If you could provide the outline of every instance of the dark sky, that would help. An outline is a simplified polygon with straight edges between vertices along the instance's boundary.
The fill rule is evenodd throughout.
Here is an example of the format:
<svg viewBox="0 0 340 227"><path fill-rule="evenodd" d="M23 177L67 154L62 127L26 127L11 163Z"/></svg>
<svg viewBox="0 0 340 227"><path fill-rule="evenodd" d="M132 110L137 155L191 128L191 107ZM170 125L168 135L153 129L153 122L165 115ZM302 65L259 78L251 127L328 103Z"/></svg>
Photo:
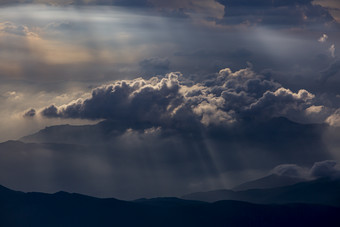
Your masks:
<svg viewBox="0 0 340 227"><path fill-rule="evenodd" d="M52 191L62 189L102 196L134 197L172 194L232 186L245 180L265 175L277 166L299 169L308 177L315 175L315 163L322 163L329 169L338 168L337 162L340 158L338 138L340 122L340 60L338 52L340 34L339 3L335 0L181 0L168 1L158 0L61 0L0 1L0 141L15 140L43 129L47 126L66 124L77 125L94 125L83 128L58 128L49 134L31 139L36 145L27 145L29 159L25 159L22 152L25 146L18 144L1 144L2 154L0 181L22 190ZM13 163L19 163L23 171L13 172ZM140 187L138 194L132 187ZM19 179L35 179L29 182ZM53 142L49 147L45 142Z"/></svg>

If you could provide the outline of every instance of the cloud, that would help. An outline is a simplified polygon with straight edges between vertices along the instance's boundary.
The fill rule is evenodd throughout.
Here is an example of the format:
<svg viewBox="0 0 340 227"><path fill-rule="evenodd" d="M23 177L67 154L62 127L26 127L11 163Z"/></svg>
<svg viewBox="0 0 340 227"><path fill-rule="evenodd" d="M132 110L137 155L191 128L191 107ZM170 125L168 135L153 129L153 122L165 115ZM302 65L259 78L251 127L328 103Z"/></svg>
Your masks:
<svg viewBox="0 0 340 227"><path fill-rule="evenodd" d="M294 164L284 164L276 166L275 168L270 171L270 173L276 174L282 176L295 177L304 178L307 180L318 178L327 177L331 177L331 178L340 176L340 166L338 165L338 161L334 160L324 160L326 161L315 162L312 166L311 168L302 167L298 165Z"/></svg>
<svg viewBox="0 0 340 227"><path fill-rule="evenodd" d="M8 21L4 22L0 22L0 33L3 33L0 35L8 35L25 36L38 37L38 34L35 33L31 31L30 30L27 26L21 25L17 25L12 22Z"/></svg>
<svg viewBox="0 0 340 227"><path fill-rule="evenodd" d="M332 62L326 69L321 72L321 82L325 83L329 78L333 77L338 74L338 73L340 70L340 60L336 60Z"/></svg>
<svg viewBox="0 0 340 227"><path fill-rule="evenodd" d="M340 109L337 109L335 112L326 119L326 123L327 123L332 126L336 127L340 127Z"/></svg>
<svg viewBox="0 0 340 227"><path fill-rule="evenodd" d="M41 115L50 118L57 118L104 119L114 120L128 127L135 125L142 127L174 127L190 122L194 124L200 123L205 126L214 125L230 125L245 118L264 119L269 119L277 117L286 117L302 123L307 119L321 122L325 119L326 107L317 107L313 102L315 95L303 89L295 93L272 80L256 73L249 67L233 72L228 68L222 70L213 76L201 82L196 82L186 79L179 73L170 73L163 77L153 77L148 80L141 78L130 80L121 80L111 84L102 86L93 90L90 98L75 100L68 104L58 106L52 105L42 110ZM201 127L196 125L191 127Z"/></svg>
<svg viewBox="0 0 340 227"><path fill-rule="evenodd" d="M310 171L311 176L314 177L336 177L340 176L340 169L338 165L338 162L334 160L325 160L327 161L317 162L313 165L313 166Z"/></svg>
<svg viewBox="0 0 340 227"><path fill-rule="evenodd" d="M64 106L58 107L53 105L43 110L42 114L47 117L75 118L96 119L105 119L116 120L131 126L136 125L144 124L156 126L167 124L169 120L174 120L183 107L180 106L183 104L183 96L180 92L180 86L178 78L181 74L171 73L161 79L154 77L149 80L145 80L141 78L133 80L122 80L112 84L99 87L93 90L91 98L83 100L78 100Z"/></svg>
<svg viewBox="0 0 340 227"><path fill-rule="evenodd" d="M326 23L335 23L334 19L328 11L327 9L319 5L312 4L313 0L294 0L286 1L276 0L272 1L264 0L220 0L218 1L226 7L225 14L225 18L221 21L227 24L248 24L253 25L260 24L270 26L291 26L296 27L304 25L316 24L322 25Z"/></svg>
<svg viewBox="0 0 340 227"><path fill-rule="evenodd" d="M295 164L284 164L276 166L272 171L271 169L271 173L276 174L280 176L295 177L302 178L306 177L306 169L299 166Z"/></svg>
<svg viewBox="0 0 340 227"><path fill-rule="evenodd" d="M28 111L24 113L24 117L33 117L37 114L36 113L35 109L32 109L28 110Z"/></svg>
<svg viewBox="0 0 340 227"><path fill-rule="evenodd" d="M193 109L194 113L201 117L201 123L206 126L213 125L217 125L224 124L228 125L234 123L236 120L232 117L233 113L230 114L218 109L218 105L216 105L210 102L210 103L204 101L197 106Z"/></svg>
<svg viewBox="0 0 340 227"><path fill-rule="evenodd" d="M317 40L322 43L326 42L327 38L328 40L328 35L326 34L324 34Z"/></svg>
<svg viewBox="0 0 340 227"><path fill-rule="evenodd" d="M250 115L252 115L260 111L260 112L264 118L268 117L272 117L285 116L289 118L295 118L303 116L303 111L310 107L311 103L310 101L316 96L307 91L302 89L295 93L288 89L284 88L280 88L275 91L268 91L264 93L262 97L255 102L250 105L248 110Z"/></svg>
<svg viewBox="0 0 340 227"><path fill-rule="evenodd" d="M313 4L317 4L321 5L326 8L330 10L329 11L335 19L339 22L340 22L340 6L338 0L314 0L313 3Z"/></svg>

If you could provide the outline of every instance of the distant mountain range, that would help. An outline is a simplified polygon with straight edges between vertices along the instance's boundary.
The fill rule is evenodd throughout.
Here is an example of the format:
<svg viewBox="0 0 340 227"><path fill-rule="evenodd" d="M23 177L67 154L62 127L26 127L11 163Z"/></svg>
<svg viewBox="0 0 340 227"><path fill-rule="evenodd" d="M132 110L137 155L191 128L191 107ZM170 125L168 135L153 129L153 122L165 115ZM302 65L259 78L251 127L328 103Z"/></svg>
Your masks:
<svg viewBox="0 0 340 227"><path fill-rule="evenodd" d="M194 200L209 202L213 202L223 200L233 200L264 204L273 204L302 203L319 204L335 206L340 206L340 179L321 178L316 180L297 183L292 185L274 188L260 189L251 189L243 191L225 190L218 190L205 192L201 192L189 194L182 197L183 199Z"/></svg>
<svg viewBox="0 0 340 227"><path fill-rule="evenodd" d="M294 160L296 164L311 165L316 161L322 160L326 160L331 158L324 143L322 136L328 126L321 124L301 124L293 122L286 118L280 117L262 121L256 121L251 119L247 119L238 123L235 127L212 130L208 129L203 135L231 151L235 152L239 150L258 153L261 152L273 154L275 159L281 160L277 164ZM21 138L18 140L27 143L52 143L90 145L94 145L111 143L114 139L124 134L129 127L113 120L106 120L93 125L84 125L80 126L64 125L51 126L41 130L38 132ZM200 130L193 132L186 132L163 129L162 139L173 136L185 137L185 143L201 141L202 137ZM129 125L135 130L142 132L152 125L136 125L138 126Z"/></svg>
<svg viewBox="0 0 340 227"><path fill-rule="evenodd" d="M340 207L309 204L261 205L235 201L221 201L213 203L186 200L174 198L165 198L143 199L132 201L124 201L113 199L100 199L77 194L72 194L64 192L59 192L54 194L34 193L25 193L11 190L4 187L0 186L0 226L12 227L31 226L37 227L72 226L149 226L147 227L158 226L166 227L168 226L189 227L193 226L197 227L204 226L260 226L264 227L269 226L281 227L285 226L339 226L340 222L338 216L340 212Z"/></svg>
<svg viewBox="0 0 340 227"><path fill-rule="evenodd" d="M235 191L242 191L250 189L259 189L272 188L286 186L295 184L301 182L306 181L306 179L298 177L285 176L276 174L272 174L262 178L247 182L244 183L237 186L232 189Z"/></svg>
<svg viewBox="0 0 340 227"><path fill-rule="evenodd" d="M244 183L230 190L222 190L192 193L179 198L157 198L128 201L113 199L103 199L64 192L52 194L19 192L0 186L0 226L32 226L36 227L45 226L158 226L194 227L207 226L286 226L340 226L340 180L322 178L311 181L299 178L283 176L273 174L260 179ZM123 146L118 138L126 132L126 128L114 121L104 121L94 125L77 126L65 125L48 127L34 134L22 138L18 141L8 141L0 144L0 183L28 191L36 191L36 188L50 192L56 188L90 194L100 188L101 193L137 198L158 186L159 181L164 179L162 187L166 189L177 183L184 184L200 173L197 157L197 153L205 155L206 150L194 150L190 143L201 146L199 136L186 137L176 140L176 147L170 141L172 136L182 137L182 134L176 135L166 132L150 142L157 142L157 149L153 150L137 146L130 150L126 150L129 146ZM265 122L246 121L235 128L204 132L221 148L220 158L228 162L231 151L239 151L245 156L254 154L267 158L263 166L271 160L270 167L293 160L306 165L329 158L321 136L326 125L305 125L292 122L284 118L278 118ZM166 177L175 175L178 181L168 182ZM106 168L113 168L110 173L118 173L106 176ZM151 163L162 163L154 168L149 168ZM198 175L203 182L205 175ZM195 173L188 176L182 173ZM253 160L249 158L249 166ZM154 179L150 175L159 177ZM174 189L169 188L167 193ZM183 191L179 189L174 193Z"/></svg>
<svg viewBox="0 0 340 227"><path fill-rule="evenodd" d="M205 190L213 185L215 189L222 186L219 178L221 173L239 171L244 168L255 170L267 171L278 165L286 163L293 163L302 166L312 166L316 161L333 159L321 136L328 127L322 124L299 124L282 117L260 121L248 119L238 123L231 127L207 128L193 132L164 128L153 134L143 131L151 125L127 125L134 130L129 130L126 125L112 120L103 121L93 125L74 126L70 125L60 125L47 127L34 134L26 136L17 141L8 141L0 144L0 183L15 188L25 191L38 191L51 192L62 190L82 193L94 196L115 197L126 199L133 199L145 196L150 197L157 195L180 195L188 192ZM232 190L237 191L257 188L261 189L291 185L299 182L302 179L271 176L267 178L241 185ZM133 187L140 190L127 190Z"/></svg>

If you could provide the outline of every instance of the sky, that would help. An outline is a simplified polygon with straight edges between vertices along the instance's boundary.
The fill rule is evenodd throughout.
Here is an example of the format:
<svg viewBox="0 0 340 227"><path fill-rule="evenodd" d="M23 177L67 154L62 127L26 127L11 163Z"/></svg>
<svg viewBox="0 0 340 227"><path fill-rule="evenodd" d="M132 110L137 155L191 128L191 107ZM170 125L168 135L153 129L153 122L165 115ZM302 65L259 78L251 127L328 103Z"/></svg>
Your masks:
<svg viewBox="0 0 340 227"><path fill-rule="evenodd" d="M17 189L45 191L67 190L99 196L113 196L123 198L176 194L232 186L243 181L262 176L280 166L314 170L319 162L337 169L340 158L338 138L340 123L340 62L338 50L340 46L340 3L336 0L184 0L180 1L148 0L30 0L2 1L0 5L0 138L3 148L0 181ZM51 138L31 138L37 147L5 144L9 140L17 140L47 127L66 124L79 125L77 129L63 128ZM107 134L80 127L90 125L95 126L108 125L111 131ZM55 144L64 144L69 153L62 152ZM26 149L30 151L26 160L20 152ZM23 171L13 172L13 165L20 166ZM130 188L139 187L138 193ZM15 154L7 154L12 148ZM82 135L82 129L89 132Z"/></svg>

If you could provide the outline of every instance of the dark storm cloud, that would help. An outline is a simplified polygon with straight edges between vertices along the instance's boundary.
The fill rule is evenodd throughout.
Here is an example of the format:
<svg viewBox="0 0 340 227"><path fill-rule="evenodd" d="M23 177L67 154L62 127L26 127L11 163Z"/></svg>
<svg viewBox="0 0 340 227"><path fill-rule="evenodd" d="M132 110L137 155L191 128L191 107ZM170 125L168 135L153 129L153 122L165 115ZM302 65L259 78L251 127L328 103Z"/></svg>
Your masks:
<svg viewBox="0 0 340 227"><path fill-rule="evenodd" d="M236 0L217 0L226 7L225 12L225 17L221 22L228 24L258 24L274 26L287 26L316 25L323 25L326 23L335 23L334 19L328 11L328 10L319 5L312 4L313 0L291 0L287 1L277 0L272 1L270 0L244 0L240 1Z"/></svg>
<svg viewBox="0 0 340 227"><path fill-rule="evenodd" d="M76 100L69 104L61 106L52 105L42 110L41 114L46 117L94 119L106 119L118 121L130 127L134 125L141 125L169 127L177 127L177 125L186 125L190 122L195 124L199 123L206 126L215 125L230 125L245 118L264 119L269 119L277 117L285 117L300 122L323 122L327 116L323 112L328 111L327 107L314 105L315 95L303 89L295 92L283 87L271 79L256 73L250 68L244 69L234 72L227 68L201 82L196 82L185 79L179 73L171 73L163 78L154 77L148 80L140 78L133 80L123 80L94 89L90 98ZM307 115L314 115L309 119Z"/></svg>
<svg viewBox="0 0 340 227"><path fill-rule="evenodd" d="M36 110L35 109L32 109L28 110L28 111L24 113L24 117L34 117L36 114Z"/></svg>
<svg viewBox="0 0 340 227"><path fill-rule="evenodd" d="M297 93L294 93L288 89L280 88L274 92L270 91L265 92L261 98L255 102L251 104L249 109L251 116L258 111L260 111L263 117L271 116L270 117L276 116L280 116L284 115L292 117L296 117L300 114L304 115L304 110L311 106L310 100L312 100L315 96L307 91L305 90L301 90Z"/></svg>
<svg viewBox="0 0 340 227"><path fill-rule="evenodd" d="M118 120L128 125L141 124L150 124L155 126L167 124L169 120L173 118L172 115L175 115L177 110L183 102L183 97L179 91L180 87L177 74L172 73L162 79L152 78L149 80L137 79L130 81L119 81L111 85L104 86L93 90L92 97L83 101L79 100L74 103L61 108L58 108L53 105L43 110L42 114L47 117L77 118Z"/></svg>

